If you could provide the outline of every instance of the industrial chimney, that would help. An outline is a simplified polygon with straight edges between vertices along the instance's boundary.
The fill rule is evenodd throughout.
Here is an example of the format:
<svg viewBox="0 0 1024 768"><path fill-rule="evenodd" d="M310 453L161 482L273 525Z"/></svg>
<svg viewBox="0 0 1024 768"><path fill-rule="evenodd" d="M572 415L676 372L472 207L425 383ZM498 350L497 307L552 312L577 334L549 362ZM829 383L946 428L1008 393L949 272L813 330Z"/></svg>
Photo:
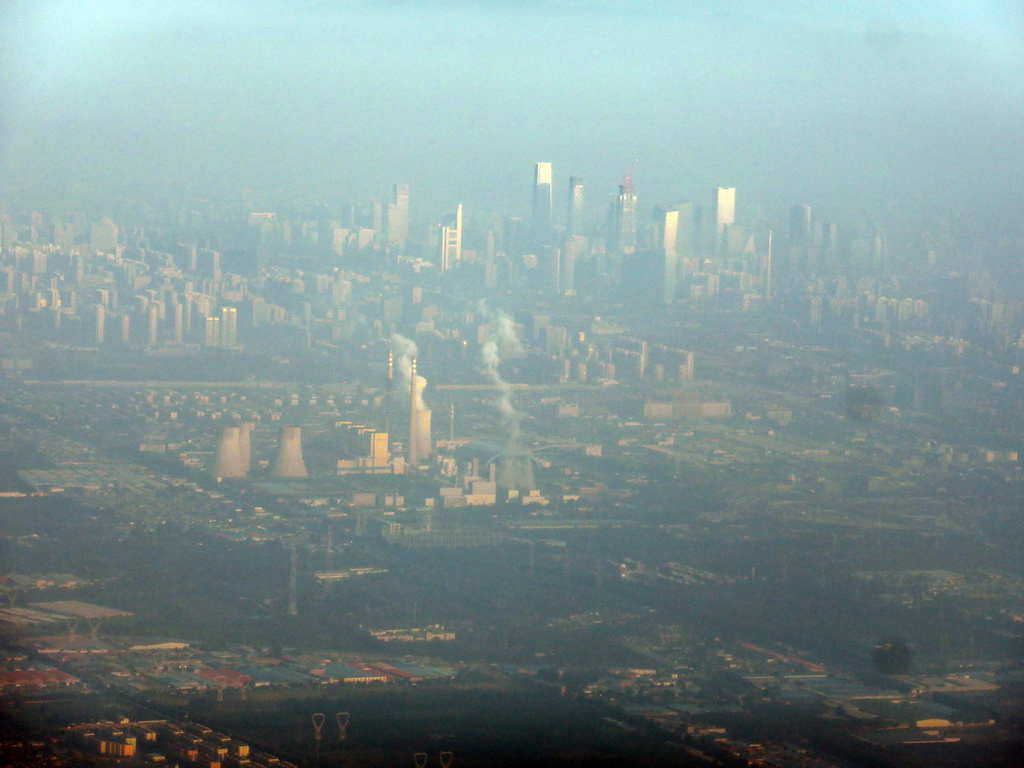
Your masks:
<svg viewBox="0 0 1024 768"><path fill-rule="evenodd" d="M222 431L220 441L216 453L216 460L214 470L214 476L222 478L241 478L247 475L247 461L243 458L241 432L240 427L225 427Z"/></svg>
<svg viewBox="0 0 1024 768"><path fill-rule="evenodd" d="M272 470L272 476L280 478L303 478L308 477L302 454L301 441L301 427L281 427L278 451Z"/></svg>

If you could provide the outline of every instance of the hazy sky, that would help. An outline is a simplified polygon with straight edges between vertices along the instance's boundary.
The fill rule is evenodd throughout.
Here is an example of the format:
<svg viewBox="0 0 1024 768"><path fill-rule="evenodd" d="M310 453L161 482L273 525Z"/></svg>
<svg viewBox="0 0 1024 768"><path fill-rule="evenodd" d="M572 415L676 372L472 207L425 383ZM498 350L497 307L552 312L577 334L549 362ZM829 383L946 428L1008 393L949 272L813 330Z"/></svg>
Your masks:
<svg viewBox="0 0 1024 768"><path fill-rule="evenodd" d="M756 199L774 207L799 202L829 206L893 200L1024 210L1024 5L1016 0L835 0L819 2L560 0L525 2L356 1L136 2L0 1L0 180L14 201L27 190L62 191L85 184L134 195L148 187L228 194L246 186L272 196L369 199L399 180L411 184L414 203L431 208L463 203L526 212L533 161L552 161L559 204L569 172L585 175L589 200L603 200L613 191L625 165L637 160L636 186L642 205L705 197L712 186L737 186L739 208Z"/></svg>

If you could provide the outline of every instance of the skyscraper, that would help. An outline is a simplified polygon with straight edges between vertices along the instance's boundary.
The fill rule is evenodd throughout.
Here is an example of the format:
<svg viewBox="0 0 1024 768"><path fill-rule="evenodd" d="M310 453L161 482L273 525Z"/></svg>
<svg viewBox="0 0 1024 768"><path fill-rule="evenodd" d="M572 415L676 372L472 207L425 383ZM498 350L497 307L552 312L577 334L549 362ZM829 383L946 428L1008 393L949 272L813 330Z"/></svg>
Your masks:
<svg viewBox="0 0 1024 768"><path fill-rule="evenodd" d="M801 247L808 245L811 235L811 208L806 205L795 205L791 207L790 214L789 241L790 245Z"/></svg>
<svg viewBox="0 0 1024 768"><path fill-rule="evenodd" d="M108 253L116 253L118 245L119 228L109 217L105 217L99 222L92 225L90 233L90 246L96 251Z"/></svg>
<svg viewBox="0 0 1024 768"><path fill-rule="evenodd" d="M548 243L549 238L552 224L552 163L540 162L535 164L532 206L532 234L534 247Z"/></svg>
<svg viewBox="0 0 1024 768"><path fill-rule="evenodd" d="M581 234L583 223L584 192L583 177L579 176L571 176L569 180L569 186L567 216L567 235L571 237Z"/></svg>
<svg viewBox="0 0 1024 768"><path fill-rule="evenodd" d="M444 272L456 266L461 259L462 225L462 204L459 204L454 214L449 214L442 223L440 235L440 270Z"/></svg>
<svg viewBox="0 0 1024 768"><path fill-rule="evenodd" d="M409 208L409 186L396 184L393 188L393 200L387 207L387 246L396 247L400 250L404 250L408 234Z"/></svg>
<svg viewBox="0 0 1024 768"><path fill-rule="evenodd" d="M675 297L678 268L678 258L676 248L678 229L679 212L676 208L658 209L656 222L658 235L656 246L662 261L662 301L667 304L671 303Z"/></svg>
<svg viewBox="0 0 1024 768"><path fill-rule="evenodd" d="M720 237L725 227L734 224L735 220L735 188L717 188L714 197L714 202L716 227L715 231L716 237Z"/></svg>
<svg viewBox="0 0 1024 768"><path fill-rule="evenodd" d="M223 307L221 310L220 325L221 345L225 347L234 348L237 344L237 309L233 307Z"/></svg>
<svg viewBox="0 0 1024 768"><path fill-rule="evenodd" d="M94 339L96 344L103 344L105 341L105 330L106 308L101 304L96 304L94 308L94 316L95 320L94 329Z"/></svg>
<svg viewBox="0 0 1024 768"><path fill-rule="evenodd" d="M148 346L155 347L158 341L159 321L159 306L154 302L149 305L147 309L147 316Z"/></svg>
<svg viewBox="0 0 1024 768"><path fill-rule="evenodd" d="M630 254L636 251L636 207L637 201L630 178L625 177L619 187L619 193L613 205L612 214L609 231L608 250L610 254Z"/></svg>

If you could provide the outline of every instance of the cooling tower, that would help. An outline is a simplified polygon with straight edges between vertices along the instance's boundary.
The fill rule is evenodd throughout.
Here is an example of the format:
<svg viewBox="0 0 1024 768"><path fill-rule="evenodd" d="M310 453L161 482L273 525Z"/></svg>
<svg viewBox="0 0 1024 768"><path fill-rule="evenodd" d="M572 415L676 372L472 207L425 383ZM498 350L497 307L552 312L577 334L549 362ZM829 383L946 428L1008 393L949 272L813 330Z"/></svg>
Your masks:
<svg viewBox="0 0 1024 768"><path fill-rule="evenodd" d="M427 459L432 452L431 433L431 411L425 406L422 395L428 381L416 372L416 356L411 359L410 390L410 418L409 439L407 449L407 460L410 466L415 467Z"/></svg>
<svg viewBox="0 0 1024 768"><path fill-rule="evenodd" d="M303 478L308 477L302 454L301 443L301 427L281 427L278 451L272 470L272 476L280 478Z"/></svg>
<svg viewBox="0 0 1024 768"><path fill-rule="evenodd" d="M416 423L416 438L415 453L419 462L426 460L430 455L432 451L431 432L431 418L432 412L428 409L417 410L415 415Z"/></svg>
<svg viewBox="0 0 1024 768"><path fill-rule="evenodd" d="M217 449L214 473L216 477L227 478L241 478L247 475L247 462L243 460L241 432L239 427L226 427L222 430L220 442Z"/></svg>
<svg viewBox="0 0 1024 768"><path fill-rule="evenodd" d="M240 425L240 450L243 466L247 472L251 467L251 434L255 426L255 422L242 422Z"/></svg>

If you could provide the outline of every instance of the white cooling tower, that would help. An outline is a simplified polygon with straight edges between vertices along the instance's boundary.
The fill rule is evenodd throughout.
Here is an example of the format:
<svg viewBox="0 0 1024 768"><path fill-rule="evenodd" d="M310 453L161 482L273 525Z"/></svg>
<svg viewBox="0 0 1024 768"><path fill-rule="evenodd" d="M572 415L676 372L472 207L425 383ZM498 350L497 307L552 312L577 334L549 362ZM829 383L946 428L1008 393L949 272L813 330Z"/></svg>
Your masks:
<svg viewBox="0 0 1024 768"><path fill-rule="evenodd" d="M244 467L247 472L251 469L251 434L255 426L255 422L242 422L239 427L240 431L240 451Z"/></svg>
<svg viewBox="0 0 1024 768"><path fill-rule="evenodd" d="M427 459L432 454L431 427L431 418L432 414L431 410L425 408L417 411L415 416L417 424L415 440L416 438L415 452L418 462L421 463Z"/></svg>
<svg viewBox="0 0 1024 768"><path fill-rule="evenodd" d="M414 467L426 460L432 452L431 435L431 412L424 403L422 394L428 382L424 377L417 375L416 356L411 359L410 390L410 418L409 439L407 449L408 463Z"/></svg>
<svg viewBox="0 0 1024 768"><path fill-rule="evenodd" d="M301 427L281 427L278 451L272 470L272 475L279 478L303 478L308 477L302 454L301 441Z"/></svg>
<svg viewBox="0 0 1024 768"><path fill-rule="evenodd" d="M220 442L217 449L214 476L224 478L241 478L247 475L247 465L243 458L242 449L241 432L239 427L226 427L222 430Z"/></svg>

